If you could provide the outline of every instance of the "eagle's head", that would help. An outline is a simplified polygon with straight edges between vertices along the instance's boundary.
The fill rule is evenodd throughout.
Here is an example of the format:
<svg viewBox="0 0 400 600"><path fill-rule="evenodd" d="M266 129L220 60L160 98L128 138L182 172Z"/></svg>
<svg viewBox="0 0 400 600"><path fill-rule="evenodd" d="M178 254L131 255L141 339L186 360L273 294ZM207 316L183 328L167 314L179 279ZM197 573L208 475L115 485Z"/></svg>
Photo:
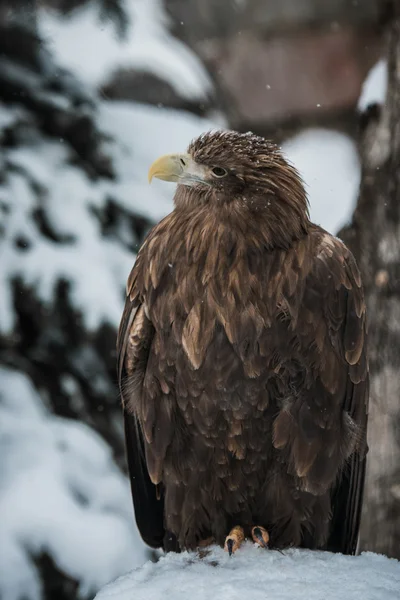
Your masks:
<svg viewBox="0 0 400 600"><path fill-rule="evenodd" d="M195 209L204 204L221 208L234 206L247 212L256 212L261 219L264 212L269 221L292 222L296 229L306 229L308 221L308 201L302 180L297 170L285 159L278 146L263 138L250 133L240 133L233 131L213 131L203 134L191 142L186 153L166 155L161 157L152 164L149 171L149 182L153 177L178 183L175 199L176 206Z"/></svg>

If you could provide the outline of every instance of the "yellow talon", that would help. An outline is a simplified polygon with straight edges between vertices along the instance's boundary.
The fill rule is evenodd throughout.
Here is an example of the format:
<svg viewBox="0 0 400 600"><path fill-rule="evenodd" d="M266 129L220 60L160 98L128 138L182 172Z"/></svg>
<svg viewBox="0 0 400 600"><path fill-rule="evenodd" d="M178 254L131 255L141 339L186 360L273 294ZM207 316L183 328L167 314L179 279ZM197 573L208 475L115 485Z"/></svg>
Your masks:
<svg viewBox="0 0 400 600"><path fill-rule="evenodd" d="M239 526L235 526L230 532L226 538L224 546L224 550L228 552L230 556L238 550L240 546L243 542L245 538L243 528Z"/></svg>
<svg viewBox="0 0 400 600"><path fill-rule="evenodd" d="M269 535L266 529L260 526L254 526L251 531L253 540L254 542L263 547L266 548L268 547L269 537Z"/></svg>

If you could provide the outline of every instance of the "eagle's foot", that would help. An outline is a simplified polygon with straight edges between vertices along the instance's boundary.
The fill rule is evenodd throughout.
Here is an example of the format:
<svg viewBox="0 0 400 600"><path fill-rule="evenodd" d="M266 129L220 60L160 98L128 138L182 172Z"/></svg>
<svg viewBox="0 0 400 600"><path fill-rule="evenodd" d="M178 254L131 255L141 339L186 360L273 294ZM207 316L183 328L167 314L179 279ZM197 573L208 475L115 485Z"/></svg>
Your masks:
<svg viewBox="0 0 400 600"><path fill-rule="evenodd" d="M259 545L265 548L268 548L269 536L269 535L266 529L260 526L254 526L251 531L252 537L254 542Z"/></svg>
<svg viewBox="0 0 400 600"><path fill-rule="evenodd" d="M228 552L230 556L238 550L240 546L243 542L245 538L244 532L243 528L239 526L234 526L236 527L232 528L229 534L225 539L224 550Z"/></svg>

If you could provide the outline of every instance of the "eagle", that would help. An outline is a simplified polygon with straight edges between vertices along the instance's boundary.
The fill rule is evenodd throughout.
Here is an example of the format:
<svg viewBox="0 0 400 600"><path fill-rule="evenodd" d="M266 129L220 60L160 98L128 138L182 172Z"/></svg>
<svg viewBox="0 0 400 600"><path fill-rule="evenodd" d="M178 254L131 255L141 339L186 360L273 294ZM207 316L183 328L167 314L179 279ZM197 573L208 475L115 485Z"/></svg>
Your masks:
<svg viewBox="0 0 400 600"><path fill-rule="evenodd" d="M128 279L126 298L117 340L118 376L122 399L128 466L137 526L144 541L151 547L178 552L218 543L233 555L246 537L263 547L280 549L298 547L356 554L362 504L367 448L368 379L366 309L360 272L349 249L337 238L310 221L307 195L300 175L275 144L254 134L224 131L208 131L190 143L187 152L162 156L150 166L149 177L177 183L173 211L148 232Z"/></svg>

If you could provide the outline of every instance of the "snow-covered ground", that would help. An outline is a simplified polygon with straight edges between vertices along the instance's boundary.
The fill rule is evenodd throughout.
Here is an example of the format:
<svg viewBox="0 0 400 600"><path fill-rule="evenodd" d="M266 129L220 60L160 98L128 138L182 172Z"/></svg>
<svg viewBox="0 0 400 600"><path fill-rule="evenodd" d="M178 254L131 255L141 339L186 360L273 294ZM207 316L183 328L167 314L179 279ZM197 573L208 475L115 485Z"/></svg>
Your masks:
<svg viewBox="0 0 400 600"><path fill-rule="evenodd" d="M245 598L259 600L398 600L400 587L400 562L368 552L356 557L348 557L338 554L300 550L287 550L282 554L276 551L264 551L249 542L231 558L220 548L214 547L206 557L200 558L196 553L168 554L155 563L147 562L144 566L120 578L106 587L96 596L96 600L187 600L207 600L215 598L219 600L241 600Z"/></svg>

